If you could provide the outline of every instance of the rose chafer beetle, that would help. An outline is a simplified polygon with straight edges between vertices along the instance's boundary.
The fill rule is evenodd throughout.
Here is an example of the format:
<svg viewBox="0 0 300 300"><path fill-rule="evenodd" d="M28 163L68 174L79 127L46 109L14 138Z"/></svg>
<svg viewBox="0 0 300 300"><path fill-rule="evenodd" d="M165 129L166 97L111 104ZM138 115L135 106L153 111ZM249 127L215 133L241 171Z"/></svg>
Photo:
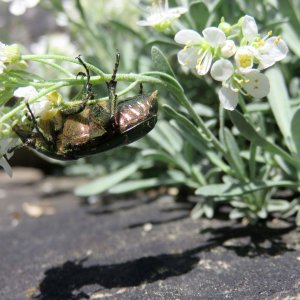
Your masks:
<svg viewBox="0 0 300 300"><path fill-rule="evenodd" d="M79 56L77 58L85 69L86 73L81 72L77 74L86 76L87 80L84 89L85 90L83 98L73 106L66 108L60 107L51 112L51 118L41 117L35 117L28 103L26 105L28 110L29 116L25 121L13 127L14 132L18 135L24 144L49 157L60 160L72 160L99 153L121 146L131 143L141 138L154 128L157 121L157 112L158 108L157 97L157 90L149 94L144 94L141 86L139 95L129 98L117 102L116 85L117 87L116 75L121 55L117 52L116 61L111 80L105 84L107 84L109 96L109 101L101 101L91 104L87 101L94 99L94 95L90 81L90 75L89 70L86 65Z"/></svg>

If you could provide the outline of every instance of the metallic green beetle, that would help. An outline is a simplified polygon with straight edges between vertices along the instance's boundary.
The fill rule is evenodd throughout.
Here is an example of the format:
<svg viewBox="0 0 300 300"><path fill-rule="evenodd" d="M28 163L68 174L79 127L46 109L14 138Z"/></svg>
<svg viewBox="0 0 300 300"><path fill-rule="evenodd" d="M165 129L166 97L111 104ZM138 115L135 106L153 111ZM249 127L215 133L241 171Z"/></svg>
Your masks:
<svg viewBox="0 0 300 300"><path fill-rule="evenodd" d="M86 73L77 73L87 77L87 81L85 85L85 95L81 101L76 101L76 106L71 109L57 109L54 115L49 119L34 116L28 104L27 107L30 117L21 124L14 125L13 130L20 138L24 144L49 157L60 160L74 160L79 158L106 151L117 147L131 143L141 138L154 128L157 121L157 112L158 108L157 97L157 90L149 94L143 94L141 85L140 94L134 97L127 98L117 103L116 87L117 83L116 76L121 54L117 53L115 66L111 80L105 84L107 84L109 95L109 101L96 102L95 104L88 104L88 101L94 98L89 70L79 55L77 58L85 69Z"/></svg>

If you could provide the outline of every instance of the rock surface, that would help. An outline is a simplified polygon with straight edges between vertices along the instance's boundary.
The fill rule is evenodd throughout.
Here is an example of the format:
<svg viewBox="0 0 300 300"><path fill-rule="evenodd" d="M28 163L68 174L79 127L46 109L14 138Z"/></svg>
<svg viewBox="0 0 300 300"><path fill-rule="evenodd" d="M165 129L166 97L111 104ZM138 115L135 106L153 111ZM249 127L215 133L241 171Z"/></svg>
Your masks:
<svg viewBox="0 0 300 300"><path fill-rule="evenodd" d="M99 299L274 299L300 299L300 231L293 226L279 221L260 227L243 226L227 220L200 220L194 221L189 218L190 205L180 203L176 203L171 196L162 196L152 200L146 197L141 199L127 198L109 200L96 205L85 205L69 191L82 180L61 178L59 186L57 178L43 178L33 171L22 169L32 180L17 180L13 182L0 180L0 299L10 300L33 299L46 300ZM55 187L51 190L42 188L46 185ZM58 185L58 193L54 188Z"/></svg>

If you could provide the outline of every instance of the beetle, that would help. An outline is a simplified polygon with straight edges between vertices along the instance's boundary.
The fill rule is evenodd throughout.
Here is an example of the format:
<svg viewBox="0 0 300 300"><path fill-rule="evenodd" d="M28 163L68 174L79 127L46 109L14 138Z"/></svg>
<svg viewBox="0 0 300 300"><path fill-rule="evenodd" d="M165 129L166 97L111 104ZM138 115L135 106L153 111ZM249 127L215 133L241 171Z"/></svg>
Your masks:
<svg viewBox="0 0 300 300"><path fill-rule="evenodd" d="M157 91L147 94L143 93L142 85L140 85L140 93L133 97L127 98L121 101L117 101L116 87L117 85L116 76L120 60L120 54L117 52L116 60L111 79L107 84L109 99L108 101L100 101L90 105L88 101L94 99L94 95L90 78L89 70L79 55L77 58L79 62L85 69L86 73L80 72L76 75L81 75L86 76L87 80L84 87L85 92L83 97L80 101L76 101L77 105L70 108L59 108L51 118L39 117L35 117L28 103L26 103L29 116L23 124L18 124L13 127L14 132L18 135L23 143L29 147L51 158L62 160L75 160L87 156L103 152L121 146L131 143L141 138L154 128L157 121L157 112L158 108L157 95Z"/></svg>

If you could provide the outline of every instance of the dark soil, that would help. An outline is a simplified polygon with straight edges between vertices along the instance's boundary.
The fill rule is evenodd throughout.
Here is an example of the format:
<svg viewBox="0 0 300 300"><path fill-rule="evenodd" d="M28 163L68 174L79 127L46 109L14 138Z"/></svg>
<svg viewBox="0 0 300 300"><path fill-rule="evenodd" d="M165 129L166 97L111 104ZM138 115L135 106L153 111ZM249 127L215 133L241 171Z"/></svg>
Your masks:
<svg viewBox="0 0 300 300"><path fill-rule="evenodd" d="M146 196L135 198L112 199L93 205L85 205L71 193L72 188L80 183L81 179L74 179L48 177L44 179L37 170L23 169L16 170L14 180L8 179L0 173L0 299L7 300L29 299L50 300L92 299L268 299L300 299L300 231L292 225L278 220L271 222L264 226L244 226L231 221L218 219L210 220L203 219L194 221L189 217L190 205L175 202L171 196L161 196L155 199ZM35 218L37 207L45 214Z"/></svg>

